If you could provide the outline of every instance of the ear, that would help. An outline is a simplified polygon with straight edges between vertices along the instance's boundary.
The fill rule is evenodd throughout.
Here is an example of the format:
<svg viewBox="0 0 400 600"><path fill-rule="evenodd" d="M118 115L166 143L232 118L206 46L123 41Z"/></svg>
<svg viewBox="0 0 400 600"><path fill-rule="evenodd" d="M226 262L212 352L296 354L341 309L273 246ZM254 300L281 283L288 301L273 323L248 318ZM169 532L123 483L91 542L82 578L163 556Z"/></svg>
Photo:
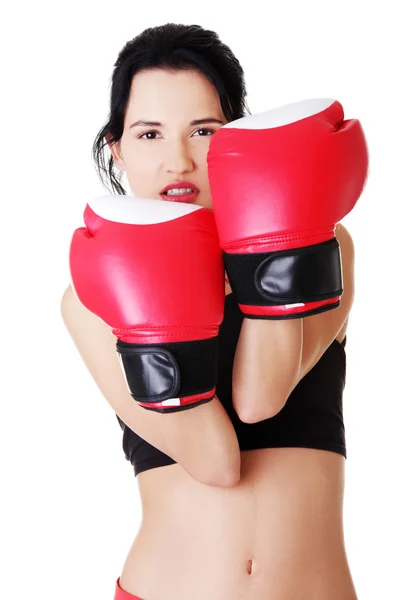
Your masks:
<svg viewBox="0 0 400 600"><path fill-rule="evenodd" d="M109 141L112 139L111 133L106 135L106 140L109 146L109 148L112 154L114 163L116 167L123 171L125 171L126 170L124 161L121 154L120 147L120 142L113 142Z"/></svg>

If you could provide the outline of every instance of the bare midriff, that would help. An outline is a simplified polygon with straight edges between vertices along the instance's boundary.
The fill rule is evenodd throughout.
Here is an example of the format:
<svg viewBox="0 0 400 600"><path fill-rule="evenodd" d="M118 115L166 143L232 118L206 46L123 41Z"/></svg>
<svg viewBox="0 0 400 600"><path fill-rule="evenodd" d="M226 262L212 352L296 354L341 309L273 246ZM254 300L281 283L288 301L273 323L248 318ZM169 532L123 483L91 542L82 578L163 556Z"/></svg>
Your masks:
<svg viewBox="0 0 400 600"><path fill-rule="evenodd" d="M241 452L241 481L234 487L207 486L194 480L177 464L149 470L139 474L137 478L143 507L141 526L125 562L120 581L123 589L146 600L243 600L301 600L357 600L345 553L342 516L344 480L344 457L334 452L304 448L268 448Z"/></svg>

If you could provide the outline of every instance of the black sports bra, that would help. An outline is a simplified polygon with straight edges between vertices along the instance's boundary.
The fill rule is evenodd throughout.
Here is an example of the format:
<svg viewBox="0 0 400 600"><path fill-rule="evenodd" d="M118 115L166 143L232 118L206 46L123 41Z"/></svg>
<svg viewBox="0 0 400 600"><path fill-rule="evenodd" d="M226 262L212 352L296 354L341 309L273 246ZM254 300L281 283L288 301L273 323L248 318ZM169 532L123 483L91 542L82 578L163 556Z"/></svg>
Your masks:
<svg viewBox="0 0 400 600"><path fill-rule="evenodd" d="M322 449L339 453L346 457L345 429L343 420L342 397L345 384L346 370L345 338L341 344L335 339L317 363L298 384L291 393L283 409L273 417L256 423L248 424L241 422L232 405L232 379L233 361L243 319L234 294L230 293L225 298L225 306L224 319L219 330L219 347L217 396L224 407L235 429L241 451L272 447L298 447ZM122 444L125 457L132 465L136 476L143 471L176 463L173 459L144 440L133 431L116 415L123 432Z"/></svg>

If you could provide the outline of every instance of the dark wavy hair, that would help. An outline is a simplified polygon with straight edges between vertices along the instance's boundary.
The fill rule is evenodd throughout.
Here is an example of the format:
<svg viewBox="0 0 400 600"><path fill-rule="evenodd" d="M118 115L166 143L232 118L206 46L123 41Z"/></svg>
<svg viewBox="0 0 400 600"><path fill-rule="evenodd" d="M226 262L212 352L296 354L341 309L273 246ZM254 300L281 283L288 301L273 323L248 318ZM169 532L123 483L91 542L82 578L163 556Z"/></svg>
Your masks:
<svg viewBox="0 0 400 600"><path fill-rule="evenodd" d="M221 42L217 34L198 25L189 25L168 23L162 25L146 29L124 45L116 60L111 80L110 111L108 120L97 135L92 148L92 155L96 170L103 184L111 192L126 195L126 191L121 184L122 173L115 167L112 155L108 146L120 140L123 133L124 120L129 98L132 79L135 74L144 69L162 68L174 71L182 69L199 71L208 79L218 92L222 110L228 122L250 114L245 98L247 94L243 70L239 62L229 47ZM104 149L108 150L108 159Z"/></svg>

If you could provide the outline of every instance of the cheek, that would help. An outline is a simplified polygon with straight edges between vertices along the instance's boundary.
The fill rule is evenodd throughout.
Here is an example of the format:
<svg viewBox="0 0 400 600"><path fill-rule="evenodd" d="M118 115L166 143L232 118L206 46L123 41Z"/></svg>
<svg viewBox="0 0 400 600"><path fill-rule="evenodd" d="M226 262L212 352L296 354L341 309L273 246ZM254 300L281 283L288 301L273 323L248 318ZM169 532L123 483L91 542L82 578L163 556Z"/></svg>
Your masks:
<svg viewBox="0 0 400 600"><path fill-rule="evenodd" d="M124 159L126 166L130 169L141 168L145 167L148 162L148 158L146 158L147 151L136 141L126 140L121 142L121 148Z"/></svg>
<svg viewBox="0 0 400 600"><path fill-rule="evenodd" d="M121 146L127 175L131 188L133 184L138 195L144 195L144 192L150 187L156 163L154 155L146 148L131 142ZM132 188L133 194L136 192Z"/></svg>
<svg viewBox="0 0 400 600"><path fill-rule="evenodd" d="M195 160L200 167L207 169L207 156L209 148L209 141L204 140L199 140L197 144L193 144L192 149L192 155Z"/></svg>
<svg viewBox="0 0 400 600"><path fill-rule="evenodd" d="M208 150L209 144L203 143L205 144L198 143L197 146L193 146L191 149L191 156L195 164L197 172L201 174L202 179L208 183L208 169L207 160Z"/></svg>

